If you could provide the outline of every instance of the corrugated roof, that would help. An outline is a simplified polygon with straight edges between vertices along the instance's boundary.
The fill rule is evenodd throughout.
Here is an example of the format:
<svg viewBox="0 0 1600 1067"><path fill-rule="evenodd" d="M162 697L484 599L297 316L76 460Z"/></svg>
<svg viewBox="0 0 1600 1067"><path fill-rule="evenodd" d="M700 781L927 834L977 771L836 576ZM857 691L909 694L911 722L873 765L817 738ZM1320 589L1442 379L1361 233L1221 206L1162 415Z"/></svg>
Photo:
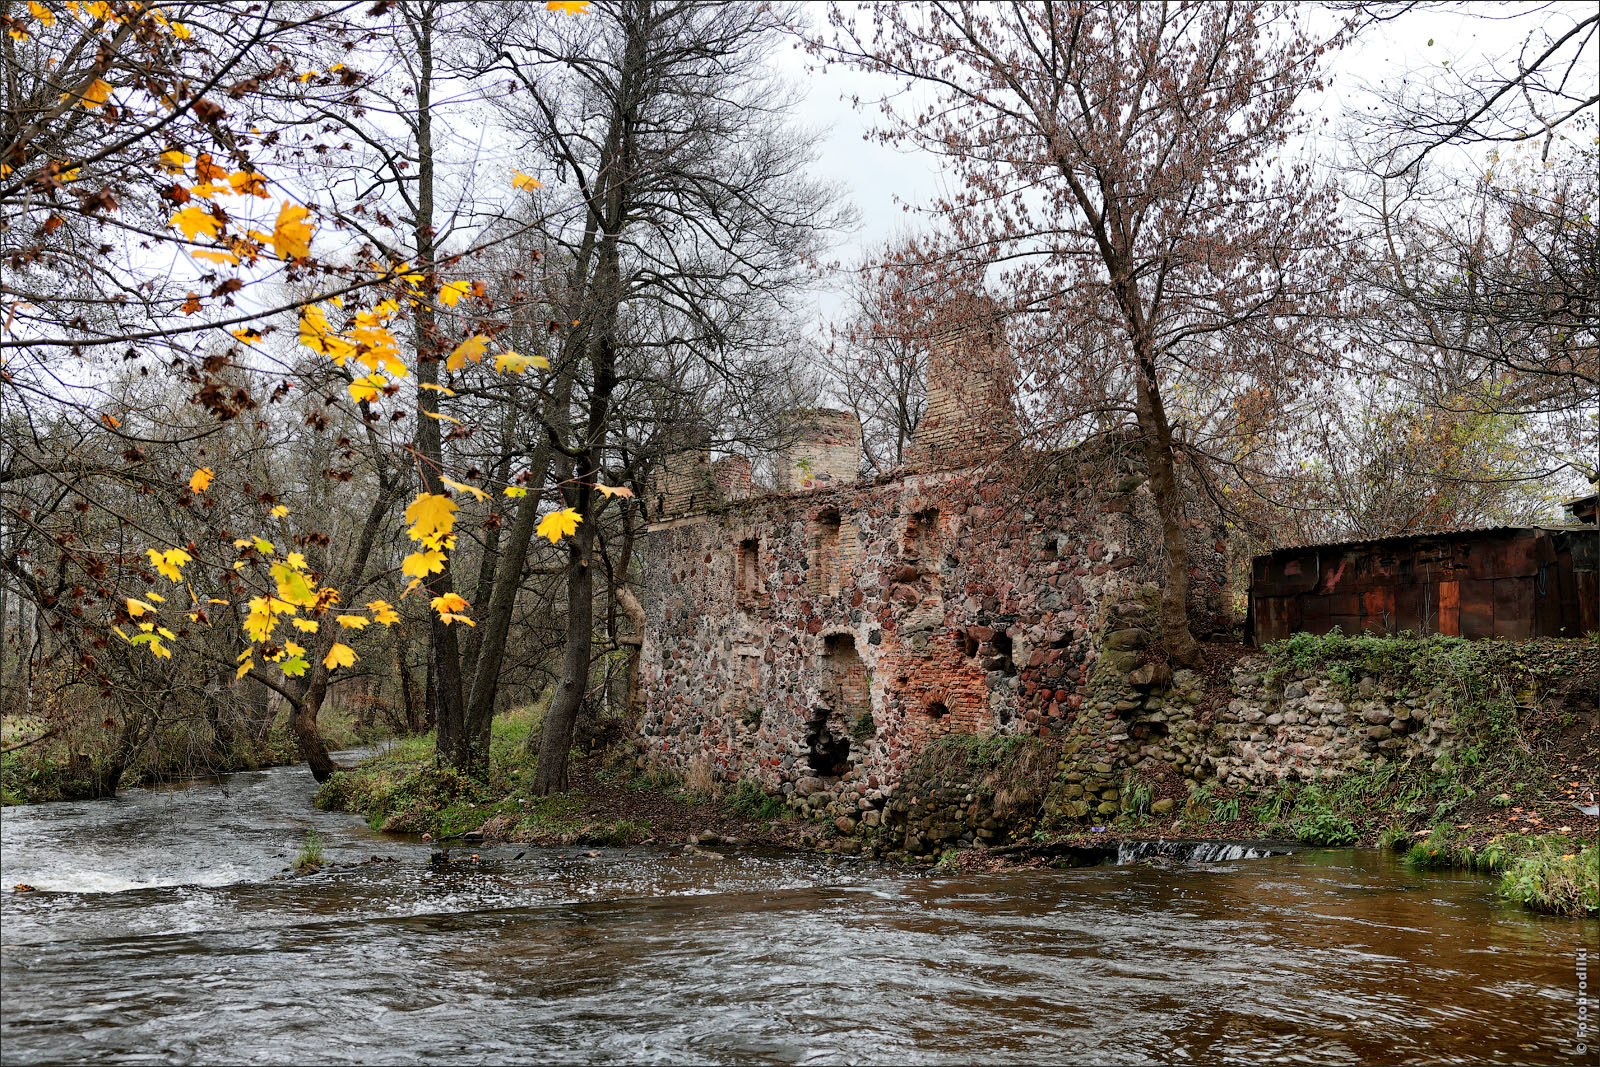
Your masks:
<svg viewBox="0 0 1600 1067"><path fill-rule="evenodd" d="M1559 524L1521 526L1501 525L1476 527L1432 528L1403 534L1318 543L1307 543L1279 546L1265 553L1256 555L1253 559L1261 559L1287 552L1342 548L1445 537L1470 536L1546 530L1563 531L1591 531L1596 528L1590 524L1565 525Z"/></svg>

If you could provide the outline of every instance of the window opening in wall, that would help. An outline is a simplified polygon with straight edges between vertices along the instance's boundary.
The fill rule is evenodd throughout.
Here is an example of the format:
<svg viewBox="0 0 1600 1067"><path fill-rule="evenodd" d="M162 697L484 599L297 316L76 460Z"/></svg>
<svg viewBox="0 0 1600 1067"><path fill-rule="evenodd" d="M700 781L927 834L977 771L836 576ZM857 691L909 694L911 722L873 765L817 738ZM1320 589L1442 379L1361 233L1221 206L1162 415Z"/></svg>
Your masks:
<svg viewBox="0 0 1600 1067"><path fill-rule="evenodd" d="M814 773L826 777L842 775L849 769L851 735L859 722L871 714L870 675L858 652L852 634L837 634L825 637L819 673L820 701L807 725L808 763Z"/></svg>
<svg viewBox="0 0 1600 1067"><path fill-rule="evenodd" d="M943 702L937 701L933 701L928 704L925 709L925 713L931 721L937 722L945 718L948 714L948 707Z"/></svg>
<svg viewBox="0 0 1600 1067"><path fill-rule="evenodd" d="M841 521L838 511L826 511L818 516L813 526L811 541L811 557L808 579L809 590L818 595L837 595L840 589L841 559Z"/></svg>
<svg viewBox="0 0 1600 1067"><path fill-rule="evenodd" d="M998 670L1008 674L1016 672L1013 655L1014 645L1012 637L1006 631L996 631L989 643L992 650L991 656L984 664L986 670Z"/></svg>
<svg viewBox="0 0 1600 1067"><path fill-rule="evenodd" d="M739 601L747 603L756 600L761 590L759 550L759 539L751 538L740 542L736 570L736 593Z"/></svg>
<svg viewBox="0 0 1600 1067"><path fill-rule="evenodd" d="M762 703L759 677L760 657L758 653L748 652L740 654L739 690L741 719L751 732L747 739L747 743L754 743L754 731L760 727L764 713L764 707Z"/></svg>

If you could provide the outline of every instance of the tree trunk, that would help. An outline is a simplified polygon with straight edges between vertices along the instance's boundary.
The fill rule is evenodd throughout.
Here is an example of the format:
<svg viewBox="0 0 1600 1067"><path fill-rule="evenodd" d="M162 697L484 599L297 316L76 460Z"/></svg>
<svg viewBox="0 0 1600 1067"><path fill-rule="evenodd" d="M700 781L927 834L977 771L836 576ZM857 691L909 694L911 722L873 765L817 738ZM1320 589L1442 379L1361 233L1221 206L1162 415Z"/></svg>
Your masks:
<svg viewBox="0 0 1600 1067"><path fill-rule="evenodd" d="M433 227L435 174L431 134L431 100L433 8L429 7L416 16L412 28L418 52L416 127L418 170L413 236L417 263L424 277L425 298L417 302L415 319L419 385L438 384L439 370L437 328L432 305L437 292L436 235ZM436 728L436 762L470 774L477 769L464 715L457 631L431 610L429 616L429 648L431 709ZM418 388L417 396L416 448L425 492L444 495L441 478L443 462L440 424L436 418L438 393ZM423 585L430 599L454 592L453 569L448 555L442 570L427 576Z"/></svg>
<svg viewBox="0 0 1600 1067"><path fill-rule="evenodd" d="M297 703L292 704L289 724L300 758L304 760L318 783L326 782L335 769L317 724L318 716L327 691L329 671L319 664L314 670L310 683Z"/></svg>
<svg viewBox="0 0 1600 1067"><path fill-rule="evenodd" d="M493 580L490 600L479 621L480 638L466 715L474 746L487 756L501 665L529 548L538 522L538 511L552 456L551 446L545 440L534 451L527 494L519 500L515 517L502 545ZM569 386L558 389L557 405L564 409Z"/></svg>
<svg viewBox="0 0 1600 1067"><path fill-rule="evenodd" d="M1137 411L1145 456L1156 506L1161 521L1165 566L1159 615L1163 644L1171 658L1180 665L1193 666L1199 661L1199 648L1189 628L1187 604L1189 583L1187 541L1183 524L1182 506L1174 462L1171 430L1155 380L1153 365L1141 360L1141 372L1138 378Z"/></svg>
<svg viewBox="0 0 1600 1067"><path fill-rule="evenodd" d="M395 634L395 662L400 686L404 726L406 732L413 735L422 733L425 728L422 724L422 717L418 703L411 671L406 653L409 643L404 632Z"/></svg>
<svg viewBox="0 0 1600 1067"><path fill-rule="evenodd" d="M592 640L593 578L590 554L593 543L593 523L586 521L579 528L568 548L567 586L568 618L561 678L542 725L539 754L533 792L540 795L566 791L568 787L568 758L582 701L587 689Z"/></svg>
<svg viewBox="0 0 1600 1067"><path fill-rule="evenodd" d="M646 625L646 617L643 607L630 589L620 584L615 590L618 601L630 621L634 631L632 635L619 641L628 649L626 714L630 723L634 720L641 701L640 678L642 654L642 643Z"/></svg>

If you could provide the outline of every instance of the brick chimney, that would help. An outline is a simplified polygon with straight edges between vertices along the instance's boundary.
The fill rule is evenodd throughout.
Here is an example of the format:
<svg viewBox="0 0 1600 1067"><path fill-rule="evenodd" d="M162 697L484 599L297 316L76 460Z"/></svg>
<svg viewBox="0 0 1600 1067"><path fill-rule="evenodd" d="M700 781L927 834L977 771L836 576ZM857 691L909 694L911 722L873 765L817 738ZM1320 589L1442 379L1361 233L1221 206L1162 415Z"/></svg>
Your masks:
<svg viewBox="0 0 1600 1067"><path fill-rule="evenodd" d="M747 499L754 494L752 466L750 459L741 455L728 455L711 464L711 476L725 500L731 501Z"/></svg>
<svg viewBox="0 0 1600 1067"><path fill-rule="evenodd" d="M851 413L829 409L812 409L791 414L788 429L795 439L779 458L777 473L777 487L779 492L792 492L846 484L856 480L861 456L862 432L859 420Z"/></svg>
<svg viewBox="0 0 1600 1067"><path fill-rule="evenodd" d="M1017 372L1014 357L1004 338L999 315L991 311L955 329L934 336L930 341L926 383L926 408L913 437L908 457L910 465L937 468L962 467L988 459L1016 443L1019 437L1013 404Z"/></svg>
<svg viewBox="0 0 1600 1067"><path fill-rule="evenodd" d="M702 511L723 502L723 496L715 478L710 460L709 432L702 428L687 430L682 447L664 456L653 477L647 509L653 520Z"/></svg>

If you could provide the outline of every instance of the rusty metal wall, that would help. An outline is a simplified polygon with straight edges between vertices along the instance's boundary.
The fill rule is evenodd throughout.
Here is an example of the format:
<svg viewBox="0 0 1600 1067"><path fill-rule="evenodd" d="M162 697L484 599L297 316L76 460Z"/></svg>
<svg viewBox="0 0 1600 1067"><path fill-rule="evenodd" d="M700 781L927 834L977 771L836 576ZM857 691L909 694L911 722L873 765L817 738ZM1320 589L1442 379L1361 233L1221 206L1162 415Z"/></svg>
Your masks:
<svg viewBox="0 0 1600 1067"><path fill-rule="evenodd" d="M1337 626L1345 633L1440 633L1475 638L1487 637L1578 636L1598 628L1596 555L1600 555L1600 532L1508 528L1415 537L1357 544L1312 546L1256 557L1252 567L1251 608L1255 643L1262 644L1300 632L1325 633Z"/></svg>

